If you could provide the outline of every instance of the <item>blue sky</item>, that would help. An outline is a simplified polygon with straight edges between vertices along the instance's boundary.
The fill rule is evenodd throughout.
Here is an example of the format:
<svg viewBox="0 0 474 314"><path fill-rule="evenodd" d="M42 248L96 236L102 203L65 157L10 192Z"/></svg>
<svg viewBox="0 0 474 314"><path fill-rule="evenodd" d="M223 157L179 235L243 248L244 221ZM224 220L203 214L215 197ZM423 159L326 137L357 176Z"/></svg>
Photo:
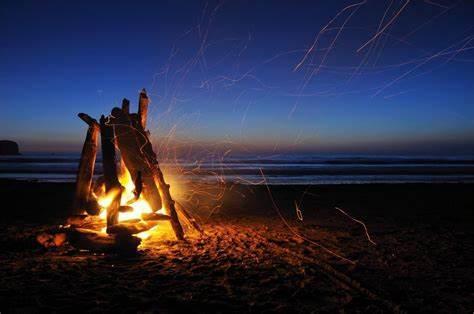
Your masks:
<svg viewBox="0 0 474 314"><path fill-rule="evenodd" d="M202 2L196 1L83 1L4 1L0 13L0 31L3 41L0 53L0 137L18 141L24 150L79 151L85 132L85 125L75 116L80 111L96 117L108 112L126 96L134 103L141 88L146 87L152 98L150 130L157 141L171 132L174 140L213 144L231 142L251 150L333 152L447 154L474 154L474 71L474 5L469 1L393 1L368 1L359 5L357 1L249 1ZM316 48L308 52L319 32L336 16L320 36ZM296 71L296 66L307 53L307 58ZM373 38L362 50L357 50Z"/></svg>

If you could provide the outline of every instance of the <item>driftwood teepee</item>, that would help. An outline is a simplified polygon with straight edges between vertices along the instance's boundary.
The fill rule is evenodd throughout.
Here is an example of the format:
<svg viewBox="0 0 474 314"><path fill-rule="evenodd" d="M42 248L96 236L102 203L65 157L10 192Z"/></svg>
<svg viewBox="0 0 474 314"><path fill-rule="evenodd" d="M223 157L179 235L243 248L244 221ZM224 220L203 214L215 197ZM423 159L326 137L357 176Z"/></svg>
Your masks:
<svg viewBox="0 0 474 314"><path fill-rule="evenodd" d="M139 95L138 113L130 113L130 103L127 99L123 100L121 108L113 108L110 115L106 117L102 115L99 122L84 113L77 115L89 126L80 161L77 177L74 205L74 211L78 214L86 211L88 215L98 215L101 208L93 192L93 177L98 146L99 134L101 139L103 174L103 182L107 193L114 197L106 209L106 230L109 235L131 235L145 230L150 226L142 221L138 223L121 223L118 219L122 206L120 206L123 188L120 183L118 177L120 165L128 170L134 183L137 195L142 194L154 212L146 215L143 219L147 221L160 220L169 220L177 239L184 240L184 232L177 213L176 204L170 193L170 186L166 183L155 153L149 138L150 134L146 129L149 100L144 88ZM197 223L184 209L179 207L180 216L187 220L196 230L202 231ZM155 213L162 208L166 214Z"/></svg>

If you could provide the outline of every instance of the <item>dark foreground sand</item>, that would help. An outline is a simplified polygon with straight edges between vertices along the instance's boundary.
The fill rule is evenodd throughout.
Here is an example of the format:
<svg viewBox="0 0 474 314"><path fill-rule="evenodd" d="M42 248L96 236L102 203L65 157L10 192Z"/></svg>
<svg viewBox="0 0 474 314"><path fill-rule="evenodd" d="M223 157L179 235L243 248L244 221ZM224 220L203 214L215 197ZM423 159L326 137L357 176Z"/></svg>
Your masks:
<svg viewBox="0 0 474 314"><path fill-rule="evenodd" d="M283 186L270 187L284 218L296 232L355 262L349 263L326 253L315 245L292 234L274 210L265 187L234 187L226 193L222 207L209 217L209 212L199 212L207 234L201 237L193 236L187 243L158 239L147 242L137 256L123 257L79 252L67 246L49 252L35 244L35 234L63 221L71 201L73 185L0 181L0 196L2 200L0 232L0 312L35 312L107 311L130 312L178 312L184 310L191 312L327 312L348 311L393 312L391 311L469 313L474 310L474 243L473 231L474 185L423 185ZM355 217L364 221L376 246L368 241L362 226L335 210L333 206L339 206ZM293 200L300 200L304 193L301 209L303 221L298 220Z"/></svg>

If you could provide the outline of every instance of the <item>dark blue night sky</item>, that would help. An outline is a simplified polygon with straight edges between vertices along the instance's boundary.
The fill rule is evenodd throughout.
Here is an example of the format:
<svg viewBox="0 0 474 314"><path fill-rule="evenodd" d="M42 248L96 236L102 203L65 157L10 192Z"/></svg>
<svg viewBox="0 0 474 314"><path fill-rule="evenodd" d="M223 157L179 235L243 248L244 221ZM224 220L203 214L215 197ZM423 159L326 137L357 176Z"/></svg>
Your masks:
<svg viewBox="0 0 474 314"><path fill-rule="evenodd" d="M2 41L0 52L0 134L2 138L17 140L24 150L60 151L79 151L86 127L75 115L80 111L96 117L109 111L125 97L135 102L140 89L144 87L149 91L152 101L150 129L156 140L171 134L173 141L192 141L210 145L230 142L238 149L288 151L415 154L474 154L474 3L470 1L375 0L366 2L348 1L226 1L222 2L168 1L2 1L0 12L0 30Z"/></svg>

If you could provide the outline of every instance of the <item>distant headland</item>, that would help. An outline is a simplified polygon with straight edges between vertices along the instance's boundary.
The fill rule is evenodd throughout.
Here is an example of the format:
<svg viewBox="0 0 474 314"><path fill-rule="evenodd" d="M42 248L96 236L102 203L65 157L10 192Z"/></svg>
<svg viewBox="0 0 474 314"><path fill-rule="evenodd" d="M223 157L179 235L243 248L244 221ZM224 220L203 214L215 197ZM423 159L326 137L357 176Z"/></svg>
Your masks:
<svg viewBox="0 0 474 314"><path fill-rule="evenodd" d="M0 155L20 155L19 148L18 144L16 142L8 140L0 140Z"/></svg>

